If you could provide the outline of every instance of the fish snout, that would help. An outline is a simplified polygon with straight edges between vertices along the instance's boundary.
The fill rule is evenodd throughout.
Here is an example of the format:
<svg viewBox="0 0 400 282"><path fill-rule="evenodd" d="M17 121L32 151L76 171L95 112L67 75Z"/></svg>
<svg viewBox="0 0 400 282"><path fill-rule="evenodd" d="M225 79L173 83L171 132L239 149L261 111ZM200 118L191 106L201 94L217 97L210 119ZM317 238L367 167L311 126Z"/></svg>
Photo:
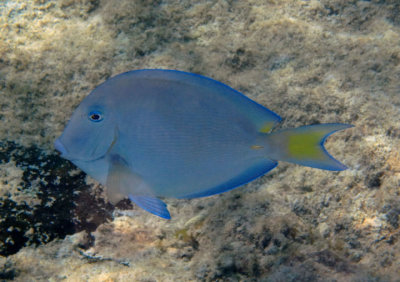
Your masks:
<svg viewBox="0 0 400 282"><path fill-rule="evenodd" d="M67 150L66 149L59 139L56 139L54 143L54 146L57 151L62 155L60 156L65 156L67 154Z"/></svg>

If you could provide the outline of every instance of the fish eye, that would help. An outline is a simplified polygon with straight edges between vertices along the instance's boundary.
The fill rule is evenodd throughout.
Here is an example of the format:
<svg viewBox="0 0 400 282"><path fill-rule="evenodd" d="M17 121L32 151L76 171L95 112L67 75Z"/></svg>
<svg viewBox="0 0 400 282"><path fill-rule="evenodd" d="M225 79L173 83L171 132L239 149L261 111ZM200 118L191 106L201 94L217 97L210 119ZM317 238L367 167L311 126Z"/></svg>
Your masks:
<svg viewBox="0 0 400 282"><path fill-rule="evenodd" d="M103 116L101 112L99 111L91 111L88 116L89 120L90 120L94 122L99 122L103 120Z"/></svg>

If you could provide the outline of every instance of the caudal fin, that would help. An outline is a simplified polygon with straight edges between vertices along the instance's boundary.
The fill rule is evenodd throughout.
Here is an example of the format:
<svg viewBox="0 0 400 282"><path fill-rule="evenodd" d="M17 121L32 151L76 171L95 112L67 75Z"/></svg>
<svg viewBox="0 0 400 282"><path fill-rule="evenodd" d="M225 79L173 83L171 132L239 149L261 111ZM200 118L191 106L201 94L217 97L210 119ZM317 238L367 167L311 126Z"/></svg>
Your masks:
<svg viewBox="0 0 400 282"><path fill-rule="evenodd" d="M324 124L310 125L292 129L288 129L269 134L267 137L268 146L272 151L270 155L273 159L290 162L306 166L322 169L338 171L347 169L347 167L332 157L327 151L324 146L324 143L328 136L337 131L345 129L354 126L347 124L337 124Z"/></svg>

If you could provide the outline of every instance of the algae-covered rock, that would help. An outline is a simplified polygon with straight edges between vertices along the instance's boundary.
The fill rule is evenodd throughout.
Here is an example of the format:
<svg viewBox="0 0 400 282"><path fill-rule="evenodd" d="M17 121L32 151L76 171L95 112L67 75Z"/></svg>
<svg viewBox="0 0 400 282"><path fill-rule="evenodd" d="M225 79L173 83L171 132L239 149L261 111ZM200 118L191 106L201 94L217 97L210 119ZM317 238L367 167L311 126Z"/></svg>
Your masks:
<svg viewBox="0 0 400 282"><path fill-rule="evenodd" d="M400 12L399 1L346 1L342 0L280 1L251 0L247 1L203 0L199 1L91 0L5 0L0 5L0 279L23 281L290 281L396 281L400 274L399 206L400 168ZM342 172L330 172L281 163L275 170L243 187L223 194L203 199L183 200L166 199L173 220L164 221L142 212L125 200L114 207L107 203L100 186L54 152L53 141L61 132L75 107L96 85L121 72L143 68L171 68L203 74L226 83L282 116L282 128L317 123L341 122L355 124L354 128L332 135L326 143L328 151L350 168Z"/></svg>
<svg viewBox="0 0 400 282"><path fill-rule="evenodd" d="M15 169L19 169L23 172L20 179L12 179L12 183L5 177L2 182L4 192L0 197L0 254L6 256L18 252L22 247L33 244L37 245L49 242L57 238L63 238L67 235L83 230L94 231L97 226L111 217L110 212L112 207L107 207L101 199L96 199L91 189L85 182L85 175L79 171L70 163L63 160L55 154L49 155L34 146L26 148L11 142L0 142L0 166L10 163L15 164Z"/></svg>

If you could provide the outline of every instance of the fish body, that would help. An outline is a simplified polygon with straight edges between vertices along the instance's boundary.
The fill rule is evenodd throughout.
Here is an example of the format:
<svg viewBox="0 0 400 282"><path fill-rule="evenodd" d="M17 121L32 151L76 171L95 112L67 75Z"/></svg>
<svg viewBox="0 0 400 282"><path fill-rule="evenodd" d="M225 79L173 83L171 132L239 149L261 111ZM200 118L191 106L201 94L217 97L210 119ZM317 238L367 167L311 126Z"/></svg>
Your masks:
<svg viewBox="0 0 400 282"><path fill-rule="evenodd" d="M61 136L55 142L55 146L64 158L68 159L106 187L109 200L114 203L126 197L144 209L163 218L171 218L168 210L159 197L189 198L209 196L230 190L246 183L266 173L277 165L277 161L281 160L329 170L342 170L346 167L334 159L325 151L323 144L327 136L335 131L351 127L346 124L325 124L308 126L269 133L281 119L278 115L224 84L209 78L195 74L172 70L137 70L115 76L97 87L81 103L75 111Z"/></svg>

